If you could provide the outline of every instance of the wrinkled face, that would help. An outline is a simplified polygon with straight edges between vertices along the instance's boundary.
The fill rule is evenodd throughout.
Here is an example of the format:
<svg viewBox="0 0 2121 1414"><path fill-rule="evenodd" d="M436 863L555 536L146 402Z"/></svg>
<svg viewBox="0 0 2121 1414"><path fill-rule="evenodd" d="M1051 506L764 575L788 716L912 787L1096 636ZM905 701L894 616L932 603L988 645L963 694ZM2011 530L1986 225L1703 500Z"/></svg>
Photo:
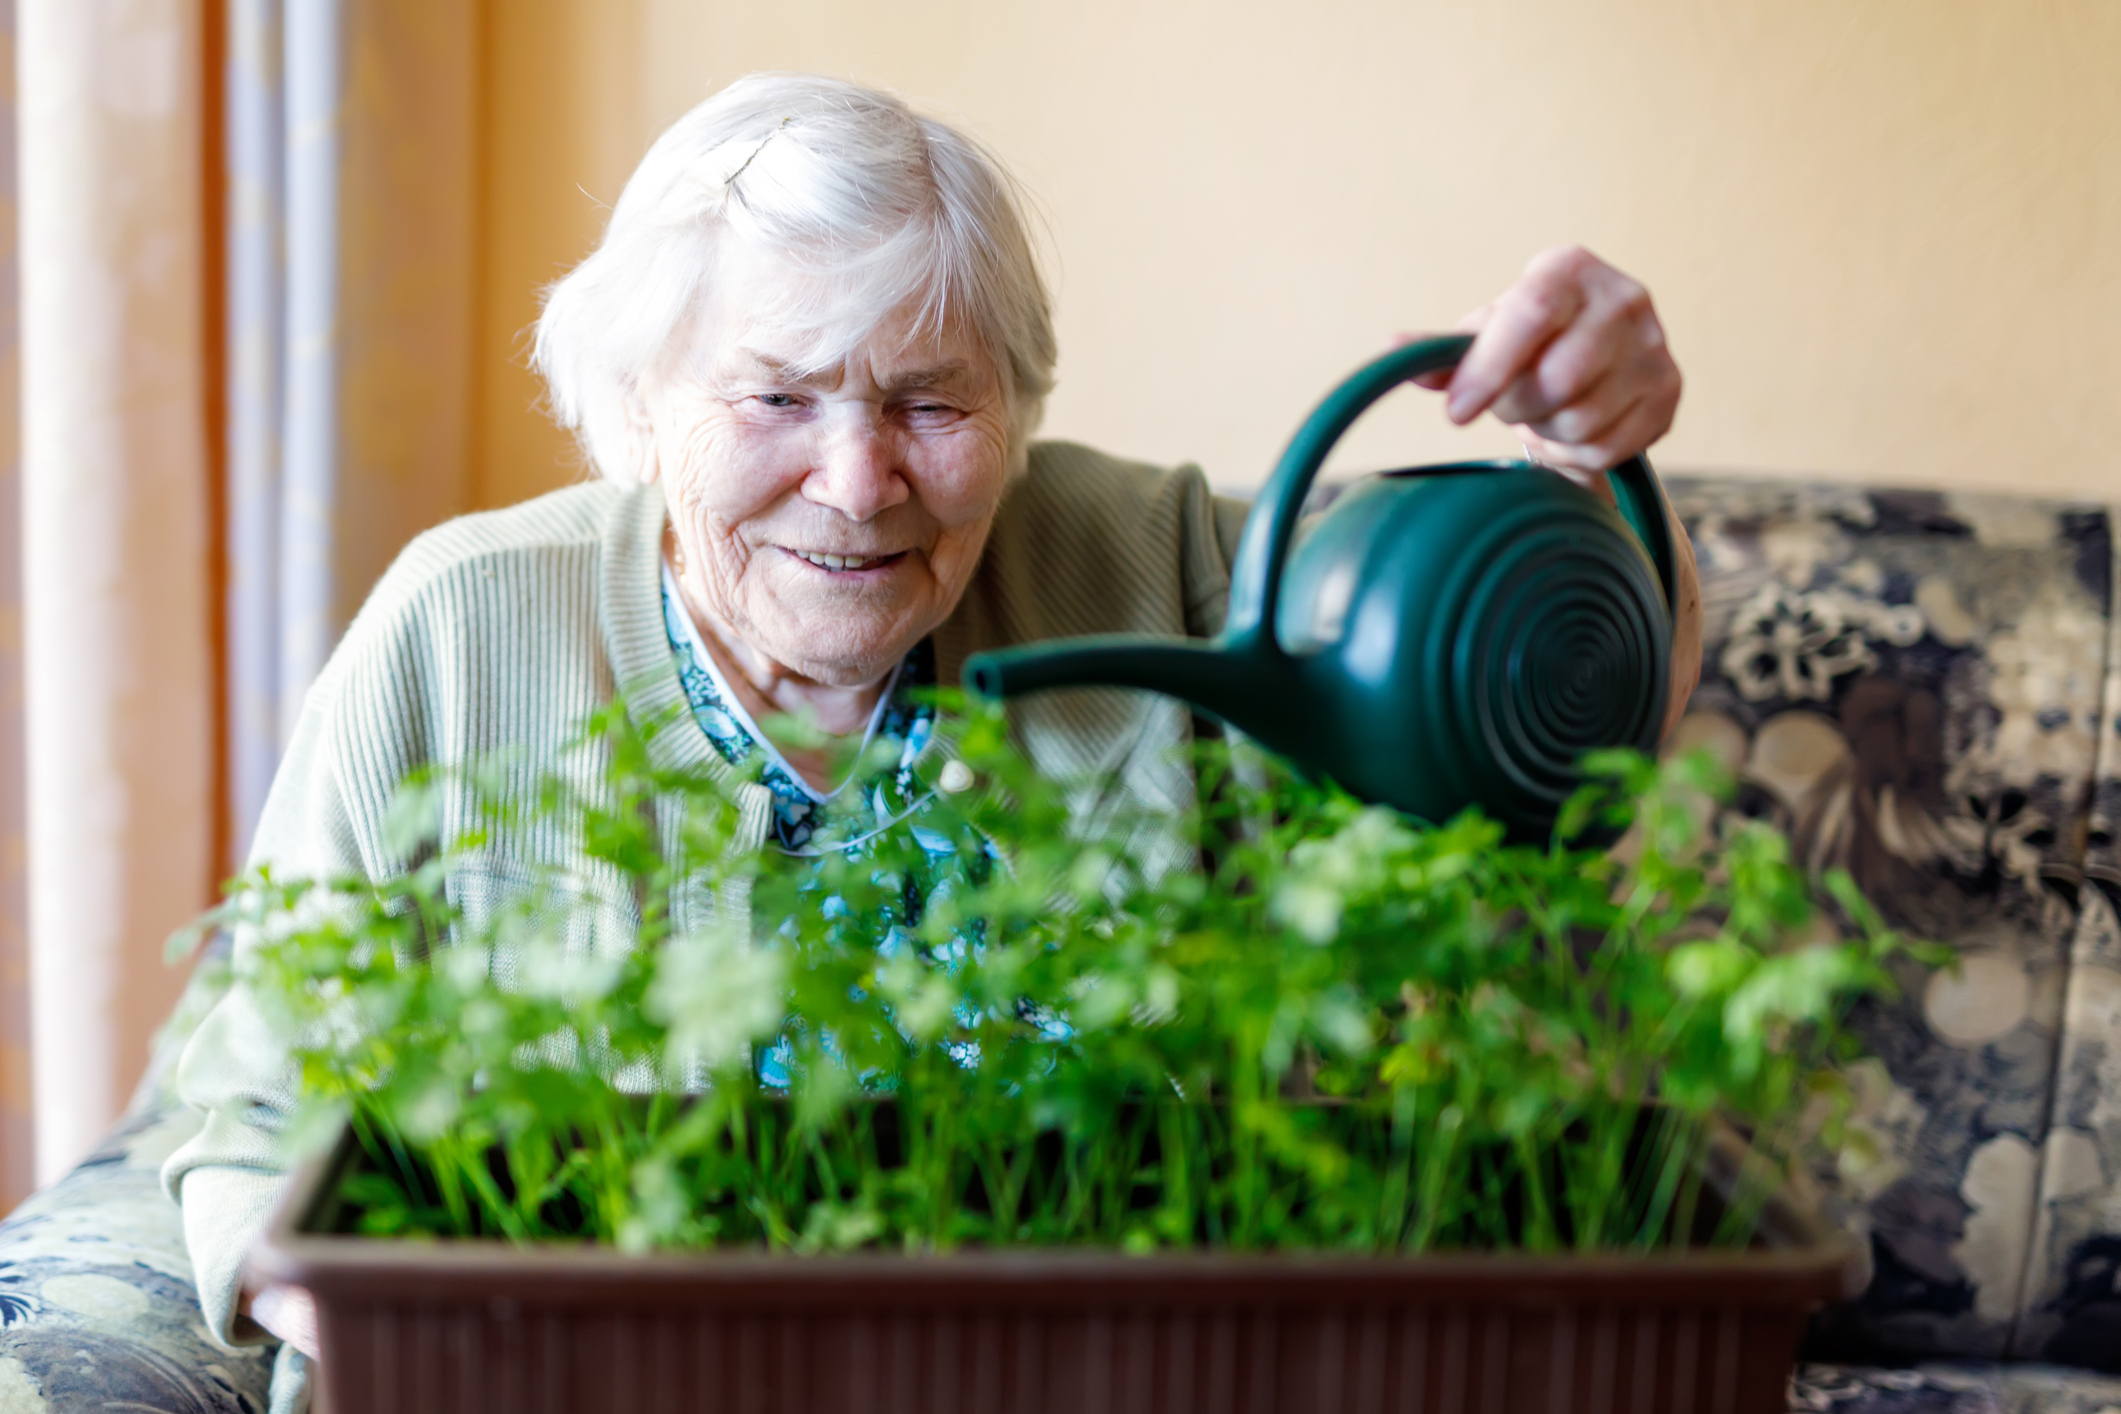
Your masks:
<svg viewBox="0 0 2121 1414"><path fill-rule="evenodd" d="M1006 481L1007 419L1001 377L974 337L957 329L913 343L903 338L910 316L889 318L839 368L803 376L759 315L773 281L805 278L772 258L724 248L712 299L660 369L640 382L635 434L640 475L663 478L688 596L721 634L800 678L835 687L856 687L879 678L951 613L974 573Z"/></svg>

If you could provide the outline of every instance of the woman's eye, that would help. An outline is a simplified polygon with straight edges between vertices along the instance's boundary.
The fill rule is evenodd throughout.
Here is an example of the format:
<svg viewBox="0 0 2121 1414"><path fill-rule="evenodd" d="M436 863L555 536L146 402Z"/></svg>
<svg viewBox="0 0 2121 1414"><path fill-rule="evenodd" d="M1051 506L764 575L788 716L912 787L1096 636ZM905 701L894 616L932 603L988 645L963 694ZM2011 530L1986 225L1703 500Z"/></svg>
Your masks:
<svg viewBox="0 0 2121 1414"><path fill-rule="evenodd" d="M765 393L757 395L758 400L767 406L774 408L791 408L799 406L798 399L793 395L782 393Z"/></svg>

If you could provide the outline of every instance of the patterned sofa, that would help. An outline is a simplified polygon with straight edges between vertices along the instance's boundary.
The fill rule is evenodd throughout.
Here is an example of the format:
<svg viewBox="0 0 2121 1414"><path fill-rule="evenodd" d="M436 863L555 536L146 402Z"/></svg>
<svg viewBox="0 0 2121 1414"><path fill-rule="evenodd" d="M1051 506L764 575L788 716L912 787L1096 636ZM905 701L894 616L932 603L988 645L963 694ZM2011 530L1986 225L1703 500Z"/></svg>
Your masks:
<svg viewBox="0 0 2121 1414"><path fill-rule="evenodd" d="M2115 536L2106 508L2006 498L1701 480L1671 488L1700 558L1711 646L1682 740L1720 752L1745 782L1737 808L1777 819L1812 866L1846 868L1897 926L1959 947L1957 973L1908 977L1902 998L1860 1018L1875 1061L1860 1068L1858 1128L1869 1142L1833 1179L1851 1220L1868 1233L1875 1271L1865 1295L1815 1322L1793 1407L1837 1411L2072 1411L2121 1408L2121 1358L2121 850L2121 621L2113 610Z"/></svg>
<svg viewBox="0 0 2121 1414"><path fill-rule="evenodd" d="M2121 621L2113 603L2115 535L2104 507L1720 480L1672 483L1673 498L1694 532L1708 602L1710 651L1682 742L1720 752L1745 783L1735 809L1776 818L1812 865L1847 867L1898 925L1962 949L1957 975L1910 977L1902 998L1861 1018L1876 1056L1858 1071L1860 1151L1829 1179L1838 1205L1869 1240L1875 1275L1862 1298L1817 1320L1791 1408L1845 1414L2091 1414L2121 1409L2121 710ZM0 1224L0 1413L121 1409L223 1414L264 1410L271 1352L216 1349L196 1314L178 1215L158 1189L155 1168L195 1122L171 1106L158 1068L107 1147ZM201 979L159 1051L165 1060L213 984Z"/></svg>

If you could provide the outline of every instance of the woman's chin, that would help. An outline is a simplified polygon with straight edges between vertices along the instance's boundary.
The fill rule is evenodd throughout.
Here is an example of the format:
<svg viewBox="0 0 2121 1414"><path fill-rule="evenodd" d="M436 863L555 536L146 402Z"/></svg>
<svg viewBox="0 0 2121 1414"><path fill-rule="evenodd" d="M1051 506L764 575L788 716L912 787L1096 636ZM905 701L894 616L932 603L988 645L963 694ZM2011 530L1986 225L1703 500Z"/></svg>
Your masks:
<svg viewBox="0 0 2121 1414"><path fill-rule="evenodd" d="M752 619L759 630L756 646L812 681L843 688L864 685L891 671L942 616L925 613L919 595L905 594L906 584L885 582L857 586L843 581L819 591L779 596L781 612Z"/></svg>
<svg viewBox="0 0 2121 1414"><path fill-rule="evenodd" d="M850 688L868 685L892 671L922 636L908 633L903 619L871 624L840 617L818 631L771 635L778 647L763 645L772 657L806 679L827 687Z"/></svg>

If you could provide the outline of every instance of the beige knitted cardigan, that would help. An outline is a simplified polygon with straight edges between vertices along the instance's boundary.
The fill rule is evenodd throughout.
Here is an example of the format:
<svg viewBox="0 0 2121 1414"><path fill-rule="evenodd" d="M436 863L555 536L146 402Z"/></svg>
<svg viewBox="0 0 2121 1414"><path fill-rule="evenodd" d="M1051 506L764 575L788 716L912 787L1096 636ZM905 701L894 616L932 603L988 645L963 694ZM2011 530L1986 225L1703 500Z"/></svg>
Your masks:
<svg viewBox="0 0 2121 1414"><path fill-rule="evenodd" d="M509 509L462 517L415 539L379 583L310 692L261 819L251 857L285 877L388 876L404 866L385 845L384 816L398 783L422 764L465 762L505 747L521 748L526 775L550 768L573 727L622 686L636 715L681 711L683 700L661 614L659 556L666 515L661 489L601 482L565 489ZM1005 497L973 584L935 639L939 681L956 684L967 655L984 648L1084 633L1212 634L1226 612L1228 567L1246 507L1213 497L1198 469L1168 470L1117 460L1069 443L1039 443ZM208 1015L179 1063L178 1094L204 1116L201 1131L166 1162L163 1183L180 1202L207 1327L233 1343L267 1338L234 1312L244 1253L265 1224L284 1182L275 1141L293 1102L287 1075L251 998L239 984ZM1047 775L1112 778L1144 805L1181 807L1192 790L1179 754L1192 720L1184 706L1143 693L1071 691L1039 695L1011 707L1018 742ZM705 772L738 798L753 847L764 835L769 813L765 788L738 779L698 730L659 732L651 745L662 764ZM502 891L522 863L496 856L455 881L467 909L480 890ZM563 839L515 841L515 847L567 867L587 867ZM470 800L444 796L444 829L470 809ZM276 1408L292 1393L276 1380Z"/></svg>

